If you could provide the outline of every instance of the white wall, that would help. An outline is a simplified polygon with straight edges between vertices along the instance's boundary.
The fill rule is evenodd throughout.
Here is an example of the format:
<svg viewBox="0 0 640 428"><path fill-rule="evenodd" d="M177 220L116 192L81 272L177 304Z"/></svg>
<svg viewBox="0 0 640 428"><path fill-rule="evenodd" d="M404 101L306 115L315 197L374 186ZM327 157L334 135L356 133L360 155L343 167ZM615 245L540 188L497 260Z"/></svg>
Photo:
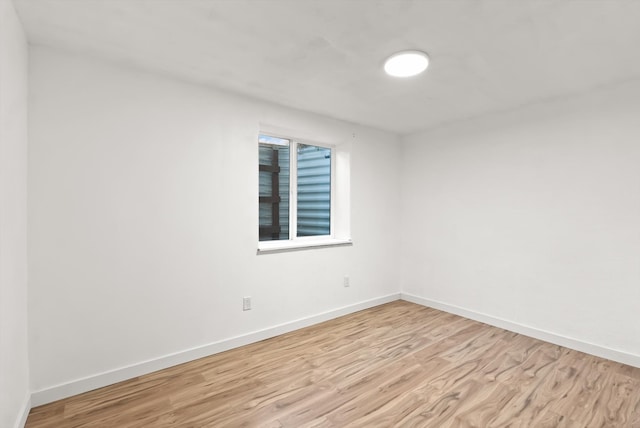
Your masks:
<svg viewBox="0 0 640 428"><path fill-rule="evenodd" d="M403 292L464 312L487 315L495 321L500 319L582 342L626 354L629 362L640 363L640 323L637 318L640 294L640 82L627 83L568 100L549 102L455 124L405 138L401 163L403 197L402 218Z"/></svg>
<svg viewBox="0 0 640 428"><path fill-rule="evenodd" d="M27 63L28 57L26 40L11 1L0 0L0 427L10 427L20 425L28 407L29 395L28 345L27 334L27 126Z"/></svg>
<svg viewBox="0 0 640 428"><path fill-rule="evenodd" d="M395 277L399 247L397 228L399 145L395 136L355 125L271 105L150 74L42 48L32 48L29 172L30 342L32 357L32 388L36 391L291 321L398 292L399 286ZM352 234L354 246L257 255L257 136L260 123L296 130L306 137L343 145L351 151ZM242 313L242 296L252 295L254 310ZM342 276L350 274L351 288L342 287Z"/></svg>

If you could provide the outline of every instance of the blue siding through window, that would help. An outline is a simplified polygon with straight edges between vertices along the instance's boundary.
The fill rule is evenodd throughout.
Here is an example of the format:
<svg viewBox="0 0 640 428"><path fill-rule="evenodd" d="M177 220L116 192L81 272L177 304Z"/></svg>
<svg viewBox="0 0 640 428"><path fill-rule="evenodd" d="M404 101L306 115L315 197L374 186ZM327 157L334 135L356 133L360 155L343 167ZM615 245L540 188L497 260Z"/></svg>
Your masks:
<svg viewBox="0 0 640 428"><path fill-rule="evenodd" d="M331 183L331 149L316 146L299 144L298 149L298 156L297 161L298 177L297 201L298 205L297 220L297 236L303 236L330 235Z"/></svg>

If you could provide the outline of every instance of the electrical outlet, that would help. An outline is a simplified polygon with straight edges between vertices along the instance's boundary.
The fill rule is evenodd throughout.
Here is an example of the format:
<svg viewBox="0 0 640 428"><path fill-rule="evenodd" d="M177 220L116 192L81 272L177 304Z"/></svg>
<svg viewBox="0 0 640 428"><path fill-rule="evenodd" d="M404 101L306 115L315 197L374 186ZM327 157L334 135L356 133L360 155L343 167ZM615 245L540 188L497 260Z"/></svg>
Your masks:
<svg viewBox="0 0 640 428"><path fill-rule="evenodd" d="M243 300L243 311L247 311L252 309L251 304L251 297L244 297Z"/></svg>
<svg viewBox="0 0 640 428"><path fill-rule="evenodd" d="M349 287L350 285L350 281L349 276L344 276L343 281L343 286L345 287Z"/></svg>

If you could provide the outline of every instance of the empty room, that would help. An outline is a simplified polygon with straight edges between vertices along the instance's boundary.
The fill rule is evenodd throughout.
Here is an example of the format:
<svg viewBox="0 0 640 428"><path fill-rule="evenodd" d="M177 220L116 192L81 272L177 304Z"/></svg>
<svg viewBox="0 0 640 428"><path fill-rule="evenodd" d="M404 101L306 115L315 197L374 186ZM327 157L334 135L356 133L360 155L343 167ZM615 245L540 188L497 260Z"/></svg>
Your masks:
<svg viewBox="0 0 640 428"><path fill-rule="evenodd" d="M0 428L140 427L640 427L640 0L0 0Z"/></svg>

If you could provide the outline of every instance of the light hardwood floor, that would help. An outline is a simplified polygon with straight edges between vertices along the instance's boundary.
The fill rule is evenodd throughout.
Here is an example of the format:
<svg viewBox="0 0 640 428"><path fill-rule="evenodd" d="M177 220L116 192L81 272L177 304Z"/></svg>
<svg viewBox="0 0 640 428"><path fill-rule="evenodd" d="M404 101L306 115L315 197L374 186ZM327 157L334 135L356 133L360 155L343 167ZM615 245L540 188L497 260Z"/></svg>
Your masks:
<svg viewBox="0 0 640 428"><path fill-rule="evenodd" d="M436 310L399 300L291 333L140 377L33 409L26 424L30 428L55 427L434 427L640 427L640 369L605 360Z"/></svg>

